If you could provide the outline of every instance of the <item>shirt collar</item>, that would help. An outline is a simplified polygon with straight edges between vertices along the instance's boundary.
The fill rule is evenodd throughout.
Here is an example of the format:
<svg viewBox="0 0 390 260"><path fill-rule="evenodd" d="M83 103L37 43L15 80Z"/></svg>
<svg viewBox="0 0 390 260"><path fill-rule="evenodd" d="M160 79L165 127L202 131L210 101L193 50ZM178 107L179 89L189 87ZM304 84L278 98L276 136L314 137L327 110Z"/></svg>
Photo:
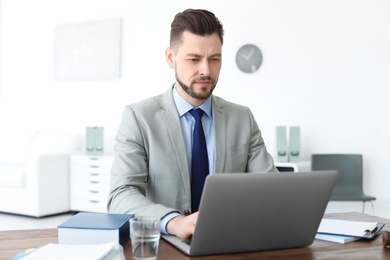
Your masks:
<svg viewBox="0 0 390 260"><path fill-rule="evenodd" d="M182 97L181 97L176 88L176 83L173 88L173 97L180 117L187 113L190 110L194 109L195 107L193 106L187 101ZM211 107L212 102L211 95L202 105L197 108L200 108L205 112L210 119L211 117L211 111L212 105Z"/></svg>

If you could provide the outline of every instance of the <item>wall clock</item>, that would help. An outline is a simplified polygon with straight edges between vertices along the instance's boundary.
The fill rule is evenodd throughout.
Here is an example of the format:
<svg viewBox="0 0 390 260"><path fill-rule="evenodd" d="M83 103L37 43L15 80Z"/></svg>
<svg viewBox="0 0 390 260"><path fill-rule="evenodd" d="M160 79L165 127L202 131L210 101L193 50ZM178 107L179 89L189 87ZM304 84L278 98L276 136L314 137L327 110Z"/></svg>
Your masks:
<svg viewBox="0 0 390 260"><path fill-rule="evenodd" d="M261 65L263 59L262 54L260 50L256 45L252 44L246 44L242 46L241 46L237 52L236 57L236 64L237 66L242 72L247 73L253 73L257 71Z"/></svg>

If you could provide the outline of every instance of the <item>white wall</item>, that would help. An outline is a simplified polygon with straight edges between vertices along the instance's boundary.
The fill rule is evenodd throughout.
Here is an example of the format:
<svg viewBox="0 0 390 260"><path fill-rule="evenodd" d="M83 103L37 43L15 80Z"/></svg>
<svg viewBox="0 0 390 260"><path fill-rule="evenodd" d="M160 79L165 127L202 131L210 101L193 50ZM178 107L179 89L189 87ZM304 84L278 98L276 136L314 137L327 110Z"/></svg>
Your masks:
<svg viewBox="0 0 390 260"><path fill-rule="evenodd" d="M365 192L378 197L374 205L376 215L390 218L390 166L387 162L390 142L389 104L385 92L390 83L390 1L386 0L239 0L164 0L70 0L66 1L44 0L0 0L0 130L11 129L15 138L30 131L40 129L63 129L83 134L86 125L101 125L105 127L106 150L112 149L123 106L163 92L174 82L173 72L166 65L164 51L168 44L170 24L174 15L188 7L210 9L221 19L225 28L225 43L223 49L223 66L219 83L215 93L227 99L250 107L257 119L271 154L275 154L275 125L301 125L302 143L302 159L309 159L312 153L360 153L364 154ZM99 20L109 18L122 18L123 24L122 75L119 80L105 81L57 82L53 80L53 40L54 26L61 24ZM256 43L261 49L265 58L259 72L252 75L240 73L234 63L236 50L244 43ZM360 211L361 204L335 204L331 207L333 211L345 210ZM366 213L374 213L368 204Z"/></svg>

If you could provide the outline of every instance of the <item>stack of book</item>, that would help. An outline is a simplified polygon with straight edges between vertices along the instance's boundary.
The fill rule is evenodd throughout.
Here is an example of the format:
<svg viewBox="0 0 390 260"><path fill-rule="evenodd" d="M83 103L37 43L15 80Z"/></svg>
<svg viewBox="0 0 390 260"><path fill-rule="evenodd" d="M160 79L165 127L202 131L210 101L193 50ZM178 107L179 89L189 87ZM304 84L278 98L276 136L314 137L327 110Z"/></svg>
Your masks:
<svg viewBox="0 0 390 260"><path fill-rule="evenodd" d="M130 230L129 219L134 215L128 214L87 213L78 213L60 225L58 227L58 244L54 243L50 243L38 248L33 249L29 249L23 252L19 252L13 259L33 260L50 259L62 260L77 259L90 260L88 259L125 260L123 251L123 247L130 239Z"/></svg>
<svg viewBox="0 0 390 260"><path fill-rule="evenodd" d="M58 226L58 240L60 244L93 244L113 242L119 242L122 246L130 240L130 230L129 219L134 216L131 214L118 214L96 213L88 213L80 212Z"/></svg>

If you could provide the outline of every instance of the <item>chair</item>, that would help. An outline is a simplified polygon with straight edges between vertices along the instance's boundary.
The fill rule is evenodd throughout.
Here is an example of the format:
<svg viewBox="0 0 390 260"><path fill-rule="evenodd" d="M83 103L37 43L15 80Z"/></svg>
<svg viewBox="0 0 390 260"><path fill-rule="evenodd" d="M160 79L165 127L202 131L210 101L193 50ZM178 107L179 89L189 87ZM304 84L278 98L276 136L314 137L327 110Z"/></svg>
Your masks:
<svg viewBox="0 0 390 260"><path fill-rule="evenodd" d="M364 213L366 201L370 201L373 206L372 201L376 200L376 197L365 194L363 190L363 156L360 154L313 154L311 159L312 161L312 171L321 170L336 170L339 172L339 176L337 180L330 199L332 201L362 201L363 205L362 212Z"/></svg>

